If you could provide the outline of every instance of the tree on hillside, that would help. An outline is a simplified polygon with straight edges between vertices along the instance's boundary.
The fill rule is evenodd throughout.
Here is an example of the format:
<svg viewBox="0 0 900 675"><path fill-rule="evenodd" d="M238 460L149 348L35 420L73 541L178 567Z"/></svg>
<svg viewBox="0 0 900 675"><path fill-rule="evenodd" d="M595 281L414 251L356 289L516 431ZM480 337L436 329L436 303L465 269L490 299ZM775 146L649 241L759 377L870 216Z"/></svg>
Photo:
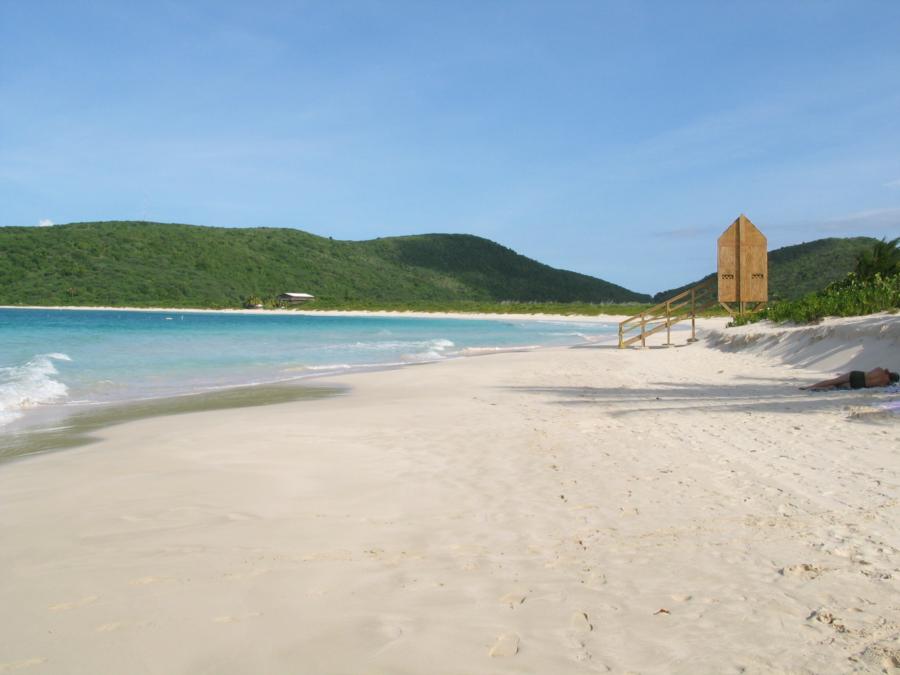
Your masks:
<svg viewBox="0 0 900 675"><path fill-rule="evenodd" d="M900 237L888 241L884 238L876 243L870 251L866 251L857 256L856 273L857 277L862 280L874 278L877 273L884 277L900 274L900 249L899 245Z"/></svg>

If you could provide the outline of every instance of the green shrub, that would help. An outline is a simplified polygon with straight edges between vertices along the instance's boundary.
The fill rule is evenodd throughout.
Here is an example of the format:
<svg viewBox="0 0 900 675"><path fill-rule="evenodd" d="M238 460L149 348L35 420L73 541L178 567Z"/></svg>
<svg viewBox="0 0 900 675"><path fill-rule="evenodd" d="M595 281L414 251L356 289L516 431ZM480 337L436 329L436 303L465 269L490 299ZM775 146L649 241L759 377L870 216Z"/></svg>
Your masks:
<svg viewBox="0 0 900 675"><path fill-rule="evenodd" d="M845 279L834 283L818 293L809 294L796 301L774 303L765 313L767 318L776 322L791 321L798 323L807 323L817 321L827 316L835 316L839 317L865 315L883 311L896 310L900 305L900 274L885 277L878 273L868 279L860 279L854 272Z"/></svg>
<svg viewBox="0 0 900 675"><path fill-rule="evenodd" d="M862 252L857 256L856 269L844 278L830 284L821 291L810 293L796 300L772 302L766 310L755 314L735 318L728 326L746 325L765 318L777 322L791 321L797 323L808 323L817 321L827 316L843 317L864 315L884 311L896 311L900 306L900 251L898 238L890 241L884 239L877 241L870 250Z"/></svg>

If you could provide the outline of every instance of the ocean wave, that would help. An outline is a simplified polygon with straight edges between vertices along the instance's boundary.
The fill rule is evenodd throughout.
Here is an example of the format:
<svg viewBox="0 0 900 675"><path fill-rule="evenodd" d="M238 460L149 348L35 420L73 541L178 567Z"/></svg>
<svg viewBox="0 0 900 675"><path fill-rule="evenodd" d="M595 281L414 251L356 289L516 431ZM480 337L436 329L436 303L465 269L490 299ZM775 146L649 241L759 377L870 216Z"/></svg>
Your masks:
<svg viewBox="0 0 900 675"><path fill-rule="evenodd" d="M558 337L575 337L579 338L583 340L590 340L594 337L581 332L552 332L547 335Z"/></svg>
<svg viewBox="0 0 900 675"><path fill-rule="evenodd" d="M430 362L444 359L447 356L446 351L456 345L452 341L444 339L434 339L415 344L423 350L421 351L401 354L402 361L408 363L415 363Z"/></svg>
<svg viewBox="0 0 900 675"><path fill-rule="evenodd" d="M0 367L0 427L22 416L22 410L47 403L56 402L66 397L68 393L67 385L52 377L59 374L53 361L72 361L68 355L61 353L49 353L34 356L31 360L20 366Z"/></svg>
<svg viewBox="0 0 900 675"><path fill-rule="evenodd" d="M426 351L430 351L434 350L441 351L456 345L451 341L446 339L438 338L439 339L419 340L412 340L402 341L398 340L388 341L376 341L372 342L364 341L358 341L349 345L334 345L333 347L340 349L345 349L349 347L353 349L373 351L389 351L419 349Z"/></svg>
<svg viewBox="0 0 900 675"><path fill-rule="evenodd" d="M400 357L404 363L421 363L442 360L445 356L441 353L434 350L429 351L403 354Z"/></svg>
<svg viewBox="0 0 900 675"><path fill-rule="evenodd" d="M304 372L309 371L313 372L324 371L336 371L352 369L354 366L350 364L327 364L325 365L305 365L292 367L284 369L284 372Z"/></svg>
<svg viewBox="0 0 900 675"><path fill-rule="evenodd" d="M480 355L513 352L533 351L540 348L540 345L526 345L522 346L494 347L472 347L464 349L459 353L463 356L475 356Z"/></svg>

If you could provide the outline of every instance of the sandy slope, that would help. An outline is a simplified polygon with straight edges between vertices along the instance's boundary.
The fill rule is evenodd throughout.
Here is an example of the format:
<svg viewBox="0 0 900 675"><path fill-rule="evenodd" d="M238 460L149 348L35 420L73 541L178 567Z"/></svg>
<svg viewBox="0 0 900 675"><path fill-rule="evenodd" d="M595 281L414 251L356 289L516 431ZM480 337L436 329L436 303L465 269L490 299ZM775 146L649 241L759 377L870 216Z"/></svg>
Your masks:
<svg viewBox="0 0 900 675"><path fill-rule="evenodd" d="M848 364L897 366L900 317L875 317L800 330L762 329L718 330L722 322L708 322L705 342L679 348L618 351L608 346L499 354L339 379L353 390L337 399L138 421L110 429L91 447L0 465L0 673L288 673L891 672L900 662L900 429L896 417L851 415L899 394L879 391L806 394L795 387Z"/></svg>

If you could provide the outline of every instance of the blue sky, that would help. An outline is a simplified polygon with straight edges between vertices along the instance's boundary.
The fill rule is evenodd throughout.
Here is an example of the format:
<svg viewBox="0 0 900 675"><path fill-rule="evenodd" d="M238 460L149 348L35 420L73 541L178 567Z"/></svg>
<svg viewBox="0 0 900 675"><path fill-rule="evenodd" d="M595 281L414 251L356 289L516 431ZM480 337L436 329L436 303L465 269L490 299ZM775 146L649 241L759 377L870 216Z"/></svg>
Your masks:
<svg viewBox="0 0 900 675"><path fill-rule="evenodd" d="M137 219L210 225L295 227L344 240L429 232L465 232L487 237L551 265L598 276L639 291L653 292L691 281L715 268L715 238L742 211L769 237L770 248L830 236L900 236L900 1L680 2L453 1L373 2L108 2L0 0L0 226L91 220Z"/></svg>

